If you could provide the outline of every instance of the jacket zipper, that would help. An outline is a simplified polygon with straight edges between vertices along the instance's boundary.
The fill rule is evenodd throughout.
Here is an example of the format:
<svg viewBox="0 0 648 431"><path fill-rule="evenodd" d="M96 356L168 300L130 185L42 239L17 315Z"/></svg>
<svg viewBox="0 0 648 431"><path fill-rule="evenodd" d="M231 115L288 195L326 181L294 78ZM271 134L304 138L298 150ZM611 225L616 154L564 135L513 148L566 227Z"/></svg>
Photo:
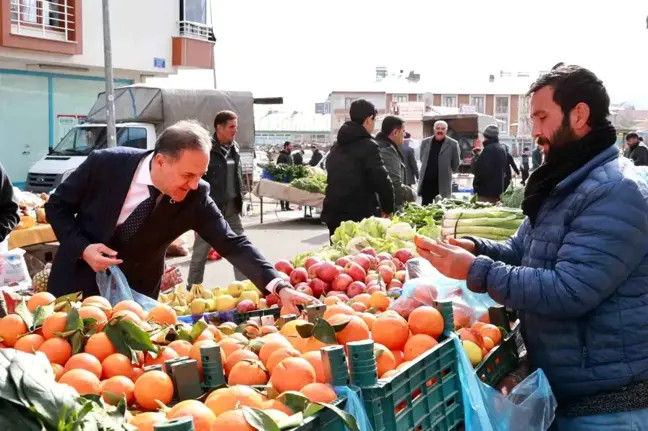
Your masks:
<svg viewBox="0 0 648 431"><path fill-rule="evenodd" d="M578 328L579 330L579 335L581 346L581 368L586 368L588 365L588 352L586 344L586 333L585 323L579 322Z"/></svg>

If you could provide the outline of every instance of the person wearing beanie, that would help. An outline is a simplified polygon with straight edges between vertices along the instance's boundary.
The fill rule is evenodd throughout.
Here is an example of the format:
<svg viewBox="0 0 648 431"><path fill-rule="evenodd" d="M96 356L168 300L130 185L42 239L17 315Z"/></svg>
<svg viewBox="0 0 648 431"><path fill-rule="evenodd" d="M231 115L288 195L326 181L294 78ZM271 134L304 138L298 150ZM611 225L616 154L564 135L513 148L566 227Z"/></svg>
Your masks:
<svg viewBox="0 0 648 431"><path fill-rule="evenodd" d="M498 202L504 190L505 178L505 171L508 167L506 151L503 146L499 141L499 130L497 126L493 125L488 125L483 132L483 149L480 156L475 160L473 187L474 191L479 201L494 203Z"/></svg>
<svg viewBox="0 0 648 431"><path fill-rule="evenodd" d="M327 184L321 217L327 225L331 236L343 221L360 221L371 216L390 215L395 211L395 203L394 188L381 155L378 145L371 135L374 129L377 112L373 104L366 100L360 99L353 102L350 107L350 120L342 125L337 136L337 141L333 146L326 160Z"/></svg>

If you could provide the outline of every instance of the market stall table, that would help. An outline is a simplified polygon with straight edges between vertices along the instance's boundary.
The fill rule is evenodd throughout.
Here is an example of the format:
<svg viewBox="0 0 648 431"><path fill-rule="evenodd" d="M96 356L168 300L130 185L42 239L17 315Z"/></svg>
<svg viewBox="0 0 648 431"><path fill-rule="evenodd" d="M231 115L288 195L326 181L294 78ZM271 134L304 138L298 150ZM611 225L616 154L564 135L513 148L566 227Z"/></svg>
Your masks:
<svg viewBox="0 0 648 431"><path fill-rule="evenodd" d="M37 224L31 228L14 230L10 234L8 238L8 245L9 249L28 247L29 246L58 241L50 224Z"/></svg>
<svg viewBox="0 0 648 431"><path fill-rule="evenodd" d="M324 195L317 193L313 193L298 189L289 184L276 182L265 179L261 179L253 188L253 194L260 198L260 222L263 223L263 209L264 197L286 201L303 206L306 214L306 207L311 207L321 209L323 205Z"/></svg>

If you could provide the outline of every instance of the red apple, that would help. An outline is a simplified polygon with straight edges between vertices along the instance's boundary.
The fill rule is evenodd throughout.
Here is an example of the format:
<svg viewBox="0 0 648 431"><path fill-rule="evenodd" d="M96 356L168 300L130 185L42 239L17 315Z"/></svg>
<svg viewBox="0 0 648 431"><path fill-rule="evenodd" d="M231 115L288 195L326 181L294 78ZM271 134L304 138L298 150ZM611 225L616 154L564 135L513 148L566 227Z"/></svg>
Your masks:
<svg viewBox="0 0 648 431"><path fill-rule="evenodd" d="M347 256L343 256L345 257L338 258L335 262L335 264L343 267L347 265L347 264L351 262L351 257Z"/></svg>
<svg viewBox="0 0 648 431"><path fill-rule="evenodd" d="M346 274L350 275L354 281L364 281L366 277L366 270L356 262L351 262L346 266L344 270Z"/></svg>
<svg viewBox="0 0 648 431"><path fill-rule="evenodd" d="M386 252L381 252L383 253L380 253L376 256L378 261L379 262L387 260L392 260L392 256L390 254Z"/></svg>
<svg viewBox="0 0 648 431"><path fill-rule="evenodd" d="M294 286L301 282L307 282L308 280L308 273L306 269L304 268L296 268L291 272L290 277L290 283Z"/></svg>
<svg viewBox="0 0 648 431"><path fill-rule="evenodd" d="M336 265L331 262L325 262L317 265L316 276L322 280L327 283L331 283L339 273L336 267Z"/></svg>
<svg viewBox="0 0 648 431"><path fill-rule="evenodd" d="M334 296L339 298L342 302L346 303L350 300L349 299L346 293L338 291L331 291L326 295L329 296Z"/></svg>
<svg viewBox="0 0 648 431"><path fill-rule="evenodd" d="M370 262L370 269L376 269L378 262L377 258L373 256L369 255L365 255L369 258Z"/></svg>
<svg viewBox="0 0 648 431"><path fill-rule="evenodd" d="M312 296L316 297L314 298L319 298L329 290L329 284L325 283L325 282L318 278L315 278L310 280L309 285L312 291Z"/></svg>
<svg viewBox="0 0 648 431"><path fill-rule="evenodd" d="M357 281L355 281L350 284L349 285L347 289L347 294L349 298L352 298L366 291L366 286L363 282Z"/></svg>
<svg viewBox="0 0 648 431"><path fill-rule="evenodd" d="M274 305L278 304L279 302L280 301L278 296L274 294L270 294L265 297L266 301L266 304L268 307L272 307Z"/></svg>
<svg viewBox="0 0 648 431"><path fill-rule="evenodd" d="M405 269L405 263L396 258L395 258L391 261L394 263L396 270L396 271Z"/></svg>
<svg viewBox="0 0 648 431"><path fill-rule="evenodd" d="M295 287L296 290L310 296L314 296L314 292L313 291L309 286L309 284L305 283L300 283L299 285Z"/></svg>
<svg viewBox="0 0 648 431"><path fill-rule="evenodd" d="M378 271L381 277L385 284L389 285L392 281L394 277L395 272L389 267L385 265L378 267Z"/></svg>
<svg viewBox="0 0 648 431"><path fill-rule="evenodd" d="M336 264L335 267L338 272L338 273L342 273L344 271L344 267Z"/></svg>
<svg viewBox="0 0 648 431"><path fill-rule="evenodd" d="M374 281L378 282L380 278L380 276L378 273L374 272L368 274L365 279L365 284L369 285L372 281Z"/></svg>
<svg viewBox="0 0 648 431"><path fill-rule="evenodd" d="M283 259L278 261L277 261L274 266L276 270L280 272L285 274L290 275L294 269L293 265L287 260Z"/></svg>
<svg viewBox="0 0 648 431"><path fill-rule="evenodd" d="M359 254L355 256L354 256L352 261L356 263L361 266L364 270L365 272L370 270L371 266L371 261L368 255L363 254Z"/></svg>
<svg viewBox="0 0 648 431"><path fill-rule="evenodd" d="M383 267L387 267L391 269L395 273L397 270L395 263L391 260L387 260L379 262L378 269L379 272L380 270L380 268Z"/></svg>
<svg viewBox="0 0 648 431"><path fill-rule="evenodd" d="M394 257L401 261L403 263L405 263L414 257L413 253L410 250L406 249L399 249L394 255Z"/></svg>
<svg viewBox="0 0 648 431"><path fill-rule="evenodd" d="M318 263L314 264L307 270L309 279L312 279L317 277L317 271L320 265L324 264L322 263Z"/></svg>
<svg viewBox="0 0 648 431"><path fill-rule="evenodd" d="M354 281L350 275L346 273L340 273L333 281L331 285L332 291L346 292L348 285Z"/></svg>
<svg viewBox="0 0 648 431"><path fill-rule="evenodd" d="M294 286L295 290L296 289L300 287L307 286L309 285L308 282L300 282L295 285Z"/></svg>
<svg viewBox="0 0 648 431"><path fill-rule="evenodd" d="M255 303L250 300L245 299L247 300L243 300L237 304L236 308L237 312L242 313L254 311L256 308Z"/></svg>
<svg viewBox="0 0 648 431"><path fill-rule="evenodd" d="M375 284L376 285L372 285L367 288L367 293L372 294L376 292L382 291L381 287L379 285Z"/></svg>
<svg viewBox="0 0 648 431"><path fill-rule="evenodd" d="M304 264L304 266L306 269L307 270L312 266L317 263L321 263L322 261L322 259L320 257L316 256L312 256L308 258L307 258Z"/></svg>
<svg viewBox="0 0 648 431"><path fill-rule="evenodd" d="M392 280L388 285L387 287L388 289L393 288L401 288L403 287L403 283L402 283L398 280Z"/></svg>
<svg viewBox="0 0 648 431"><path fill-rule="evenodd" d="M402 282L403 283L405 283L406 277L406 271L404 270L399 270L394 274L394 278Z"/></svg>
<svg viewBox="0 0 648 431"><path fill-rule="evenodd" d="M377 256L376 250L371 247L367 247L360 251L361 254L369 255L375 257Z"/></svg>

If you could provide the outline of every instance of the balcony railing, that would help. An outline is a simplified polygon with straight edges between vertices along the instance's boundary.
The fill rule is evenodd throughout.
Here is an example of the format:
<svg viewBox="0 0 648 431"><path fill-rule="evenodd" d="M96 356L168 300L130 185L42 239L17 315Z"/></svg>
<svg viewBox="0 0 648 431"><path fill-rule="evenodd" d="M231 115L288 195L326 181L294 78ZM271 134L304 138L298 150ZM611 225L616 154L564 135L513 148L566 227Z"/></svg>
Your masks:
<svg viewBox="0 0 648 431"><path fill-rule="evenodd" d="M199 23L188 21L179 21L179 36L184 37L197 39L206 41L210 41L214 42L215 40L213 29L211 26Z"/></svg>
<svg viewBox="0 0 648 431"><path fill-rule="evenodd" d="M27 0L11 0L11 34L61 41L73 41L72 35L75 29L74 22L75 17L73 6L69 5L67 1Z"/></svg>

